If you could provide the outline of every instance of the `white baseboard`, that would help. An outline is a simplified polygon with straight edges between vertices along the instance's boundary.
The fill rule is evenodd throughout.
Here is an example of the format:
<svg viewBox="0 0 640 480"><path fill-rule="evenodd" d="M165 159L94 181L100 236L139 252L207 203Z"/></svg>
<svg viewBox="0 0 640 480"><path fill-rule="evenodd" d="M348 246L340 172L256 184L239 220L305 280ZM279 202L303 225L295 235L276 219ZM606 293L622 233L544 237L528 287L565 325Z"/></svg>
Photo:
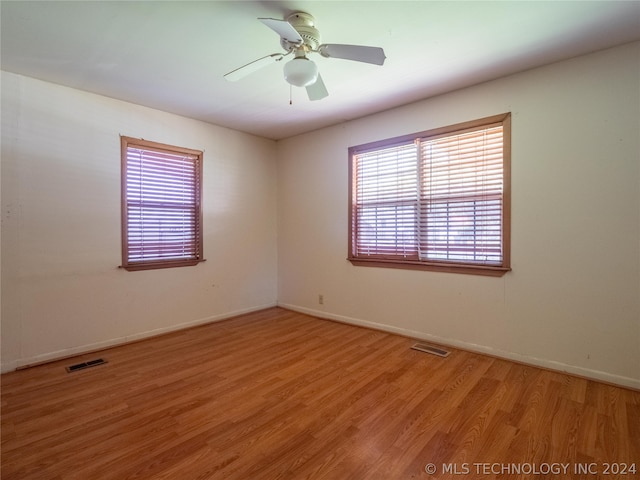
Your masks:
<svg viewBox="0 0 640 480"><path fill-rule="evenodd" d="M237 316L278 306L275 302L254 307L224 313L205 318L161 328L126 336L90 344L74 347L2 363L1 368L1 373L6 373L24 367L57 360L105 349L116 346L156 336L197 326L224 320Z"/></svg>
<svg viewBox="0 0 640 480"><path fill-rule="evenodd" d="M17 369L18 367L18 363L16 360L12 360L1 364L0 373L5 373L13 371Z"/></svg>
<svg viewBox="0 0 640 480"><path fill-rule="evenodd" d="M559 362L501 350L490 347L437 336L415 331L378 323L345 316L285 303L277 303L280 307L317 317L363 327L370 328L443 345L501 358L525 364L574 375L621 386L640 390L640 380L576 366L569 365Z"/></svg>

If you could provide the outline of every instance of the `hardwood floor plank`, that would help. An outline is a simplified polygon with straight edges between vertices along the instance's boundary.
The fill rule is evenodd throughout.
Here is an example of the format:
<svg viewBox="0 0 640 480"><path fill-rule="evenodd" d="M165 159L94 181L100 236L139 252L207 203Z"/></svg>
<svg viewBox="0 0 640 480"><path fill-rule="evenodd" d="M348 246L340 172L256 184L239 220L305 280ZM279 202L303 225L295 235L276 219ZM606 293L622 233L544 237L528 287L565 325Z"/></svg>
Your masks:
<svg viewBox="0 0 640 480"><path fill-rule="evenodd" d="M3 479L87 480L170 479L376 479L417 478L459 479L461 469L474 463L491 462L500 464L557 462L590 464L634 462L640 470L640 392L454 349L446 359L410 349L414 341L400 336L324 320L278 308L273 308L239 317L85 355L2 375L1 422L2 441L1 474ZM109 363L68 374L63 367L100 356ZM526 475L477 474L473 469L466 478L525 479ZM551 475L543 478L595 478L572 472L566 477ZM429 476L424 466L432 462L438 474Z"/></svg>

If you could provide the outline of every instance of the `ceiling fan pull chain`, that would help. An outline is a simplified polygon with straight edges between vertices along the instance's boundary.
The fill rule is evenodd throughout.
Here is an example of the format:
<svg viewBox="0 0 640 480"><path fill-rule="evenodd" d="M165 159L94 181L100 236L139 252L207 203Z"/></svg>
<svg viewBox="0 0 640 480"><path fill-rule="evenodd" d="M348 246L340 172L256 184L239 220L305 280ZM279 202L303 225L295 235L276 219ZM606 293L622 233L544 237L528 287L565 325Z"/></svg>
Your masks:
<svg viewBox="0 0 640 480"><path fill-rule="evenodd" d="M289 84L290 90L290 105L292 105L292 86L293 85Z"/></svg>

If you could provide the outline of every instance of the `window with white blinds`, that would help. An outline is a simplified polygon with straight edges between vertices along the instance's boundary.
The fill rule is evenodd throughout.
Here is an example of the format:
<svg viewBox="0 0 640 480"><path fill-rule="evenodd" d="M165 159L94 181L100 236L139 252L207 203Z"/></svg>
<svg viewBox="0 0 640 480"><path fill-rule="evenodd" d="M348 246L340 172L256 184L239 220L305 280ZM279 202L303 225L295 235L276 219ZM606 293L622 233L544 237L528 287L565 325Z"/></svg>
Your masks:
<svg viewBox="0 0 640 480"><path fill-rule="evenodd" d="M501 276L510 269L509 239L510 217L510 113L475 121L356 147L350 148L350 237L349 260L358 265L392 266Z"/></svg>
<svg viewBox="0 0 640 480"><path fill-rule="evenodd" d="M121 140L122 146L122 235L123 267L129 270L136 270L194 265L203 261L201 196L202 152L123 136Z"/></svg>

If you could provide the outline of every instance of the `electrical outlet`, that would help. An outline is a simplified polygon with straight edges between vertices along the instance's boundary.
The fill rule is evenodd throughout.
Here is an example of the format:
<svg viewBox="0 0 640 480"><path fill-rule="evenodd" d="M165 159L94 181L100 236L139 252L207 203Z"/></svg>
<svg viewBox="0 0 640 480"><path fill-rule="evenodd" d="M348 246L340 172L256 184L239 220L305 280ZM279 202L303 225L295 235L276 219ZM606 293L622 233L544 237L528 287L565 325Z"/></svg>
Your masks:
<svg viewBox="0 0 640 480"><path fill-rule="evenodd" d="M324 296L323 294L319 294L318 297L318 303L321 305L325 304L324 303Z"/></svg>

